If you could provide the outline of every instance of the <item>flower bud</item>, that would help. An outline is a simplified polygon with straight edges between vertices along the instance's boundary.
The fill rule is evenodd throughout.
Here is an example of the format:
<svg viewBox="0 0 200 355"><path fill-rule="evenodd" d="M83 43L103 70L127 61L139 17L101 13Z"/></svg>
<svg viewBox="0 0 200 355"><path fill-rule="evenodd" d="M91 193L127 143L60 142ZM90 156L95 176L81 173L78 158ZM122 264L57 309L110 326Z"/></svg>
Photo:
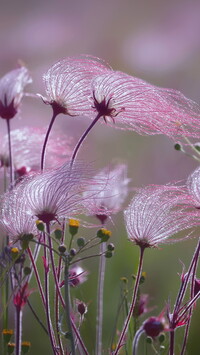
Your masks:
<svg viewBox="0 0 200 355"><path fill-rule="evenodd" d="M36 226L39 231L43 232L45 230L45 226L43 222L41 220L37 220L36 222Z"/></svg>
<svg viewBox="0 0 200 355"><path fill-rule="evenodd" d="M19 256L20 252L19 254L19 249L17 247L13 247L13 249L12 247L10 251L11 253L11 257L13 261L16 261Z"/></svg>
<svg viewBox="0 0 200 355"><path fill-rule="evenodd" d="M12 354L14 352L15 348L15 343L8 343L7 346L7 350L8 354Z"/></svg>
<svg viewBox="0 0 200 355"><path fill-rule="evenodd" d="M76 254L76 249L74 248L73 247L70 251L70 256L74 257Z"/></svg>
<svg viewBox="0 0 200 355"><path fill-rule="evenodd" d="M80 248L84 246L85 244L85 238L81 237L80 236L77 240L77 246Z"/></svg>
<svg viewBox="0 0 200 355"><path fill-rule="evenodd" d="M101 239L101 242L107 242L111 235L112 234L111 231L108 230L104 228L101 228L101 229L97 231L97 237Z"/></svg>
<svg viewBox="0 0 200 355"><path fill-rule="evenodd" d="M65 245L64 244L60 244L62 245L59 245L58 250L61 254L64 254L65 253L67 249Z"/></svg>
<svg viewBox="0 0 200 355"><path fill-rule="evenodd" d="M83 316L86 312L87 314L87 307L85 303L81 302L79 302L77 306L77 309L81 316Z"/></svg>
<svg viewBox="0 0 200 355"><path fill-rule="evenodd" d="M9 343L9 342L11 338L14 333L15 332L11 329L3 329L2 333L3 337L4 344L5 342L6 344Z"/></svg>
<svg viewBox="0 0 200 355"><path fill-rule="evenodd" d="M107 258L111 258L113 254L112 251L107 250L105 253L105 257Z"/></svg>
<svg viewBox="0 0 200 355"><path fill-rule="evenodd" d="M113 243L109 243L107 246L107 250L112 251L114 251L115 247Z"/></svg>
<svg viewBox="0 0 200 355"><path fill-rule="evenodd" d="M29 352L31 345L31 343L27 341L23 341L21 345L21 349L23 354L27 354Z"/></svg>
<svg viewBox="0 0 200 355"><path fill-rule="evenodd" d="M70 219L69 222L69 232L71 235L72 236L76 235L78 231L80 224L80 222L78 220L74 219Z"/></svg>
<svg viewBox="0 0 200 355"><path fill-rule="evenodd" d="M177 142L174 146L174 149L178 151L181 151L182 149L181 145L178 143Z"/></svg>
<svg viewBox="0 0 200 355"><path fill-rule="evenodd" d="M158 317L150 317L143 325L143 329L144 329L147 335L153 338L157 336L164 330L164 326L163 324Z"/></svg>
<svg viewBox="0 0 200 355"><path fill-rule="evenodd" d="M61 239L63 235L62 230L61 228L57 228L54 232L55 237L58 241L59 240Z"/></svg>

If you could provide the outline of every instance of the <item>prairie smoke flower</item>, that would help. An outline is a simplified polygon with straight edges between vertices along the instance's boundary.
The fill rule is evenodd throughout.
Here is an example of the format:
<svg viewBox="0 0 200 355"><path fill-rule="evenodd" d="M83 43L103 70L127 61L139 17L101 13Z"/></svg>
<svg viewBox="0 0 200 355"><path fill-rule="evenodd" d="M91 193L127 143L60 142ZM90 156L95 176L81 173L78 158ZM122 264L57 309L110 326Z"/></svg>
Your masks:
<svg viewBox="0 0 200 355"><path fill-rule="evenodd" d="M117 128L133 130L140 134L164 134L173 137L186 136L199 137L200 119L200 109L199 105L184 96L181 92L171 89L159 88L144 81L119 71L112 71L95 77L91 82L93 95L92 104L93 110L99 117L103 117L106 122L112 124Z"/></svg>
<svg viewBox="0 0 200 355"><path fill-rule="evenodd" d="M29 127L23 127L25 128L17 129L11 131L11 136L12 148L14 156L14 165L16 174L19 176L25 175L31 171L36 171L40 169L40 159L42 146L45 136L45 131L43 128ZM53 132L49 139L49 144L47 149L47 153L46 164L47 168L53 168L57 165L61 165L65 161L70 158L71 152L71 145L73 141L72 137L68 137L60 132ZM1 165L9 166L8 143L8 138L6 134L2 140L2 146L0 154L1 160Z"/></svg>
<svg viewBox="0 0 200 355"><path fill-rule="evenodd" d="M49 99L43 98L44 102L51 105L54 111L72 116L75 116L84 114L85 110L89 108L88 97L90 93L90 85L91 81L94 77L110 70L110 68L97 58L89 56L80 56L78 57L69 57L58 62L51 67L43 77L46 93Z"/></svg>
<svg viewBox="0 0 200 355"><path fill-rule="evenodd" d="M126 228L128 233L129 239L142 248L151 247L155 247L159 244L171 242L167 240L173 235L184 229L191 228L194 223L189 214L186 214L179 205L182 190L178 187L168 185L170 186L147 186L149 187L139 189L128 207L124 212ZM175 241L173 238L171 241Z"/></svg>
<svg viewBox="0 0 200 355"><path fill-rule="evenodd" d="M20 104L21 100L23 96L23 90L26 85L32 82L32 80L27 69L24 67L22 67L11 71L4 76L0 79L0 117L7 120L11 119L15 116L18 111L18 108Z"/></svg>
<svg viewBox="0 0 200 355"><path fill-rule="evenodd" d="M94 77L110 70L111 69L101 62L98 58L86 56L81 56L79 57L70 57L58 62L50 68L43 78L47 95L49 99L44 98L40 95L45 103L51 105L53 110L53 115L48 129L46 135L43 147L41 159L41 170L43 170L44 164L44 158L47 141L54 122L58 114L63 113L72 116L82 115L89 112L90 104L88 100L88 97L90 93L90 87L91 81Z"/></svg>
<svg viewBox="0 0 200 355"><path fill-rule="evenodd" d="M1 208L1 224L4 230L8 235L11 239L14 242L26 235L31 235L29 234L37 235L38 233L35 222L30 213L28 215L28 206L24 198L22 185L19 184L11 191L7 193L2 197Z"/></svg>
<svg viewBox="0 0 200 355"><path fill-rule="evenodd" d="M160 335L163 331L168 331L169 329L168 325L164 317L164 312L160 312L162 313L160 315L156 317L156 316L149 317L148 319L144 321L140 328L138 329L136 333L133 341L133 345L132 354L135 355L137 354L138 343L141 335L143 333L145 333L147 337L148 336L154 339L155 338Z"/></svg>
<svg viewBox="0 0 200 355"><path fill-rule="evenodd" d="M187 188L189 194L187 194L188 201L185 201L190 205L196 207L198 210L200 207L200 167L196 168L193 173L189 176L186 184Z"/></svg>
<svg viewBox="0 0 200 355"><path fill-rule="evenodd" d="M130 180L127 177L127 166L123 164L119 164L112 168L108 166L98 173L95 178L100 181L103 181L97 187L93 196L91 196L91 190L89 193L91 197L86 203L87 213L90 215L96 216L103 224L109 215L116 214L121 208L123 203L127 196L128 192L128 184ZM87 190L84 194L87 198Z"/></svg>
<svg viewBox="0 0 200 355"><path fill-rule="evenodd" d="M82 163L77 164L72 168L68 162L59 168L47 172L29 176L20 183L18 184L16 189L14 189L12 195L14 200L16 195L15 191L18 191L17 195L21 193L19 208L23 208L23 203L27 211L27 215L40 220L45 223L49 223L63 217L70 217L75 214L83 211L82 199L83 200L82 194L85 188L95 180L90 178L91 171L90 167Z"/></svg>

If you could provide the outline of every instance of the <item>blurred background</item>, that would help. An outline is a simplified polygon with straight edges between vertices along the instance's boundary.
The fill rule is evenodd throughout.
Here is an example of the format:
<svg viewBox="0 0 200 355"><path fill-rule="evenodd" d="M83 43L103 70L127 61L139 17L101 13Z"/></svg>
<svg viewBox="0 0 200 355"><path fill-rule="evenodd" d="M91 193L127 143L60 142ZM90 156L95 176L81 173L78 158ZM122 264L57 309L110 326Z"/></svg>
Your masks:
<svg viewBox="0 0 200 355"><path fill-rule="evenodd" d="M44 94L42 76L57 60L70 56L81 54L90 54L101 58L108 62L114 69L123 71L159 86L172 88L182 91L186 96L199 102L200 84L200 2L193 0L139 0L76 0L10 1L0 0L0 76L17 67L19 62L23 62L29 69L33 78L33 84L28 87L29 92ZM79 156L94 162L98 168L102 168L113 160L128 163L128 174L132 181L132 187L144 186L148 184L163 184L180 180L184 181L197 165L196 161L174 150L174 142L163 136L140 136L133 132L124 132L100 124L89 135ZM187 267L192 256L196 241L190 240L174 245L170 245L154 250L147 250L144 269L148 275L141 291L150 295L150 306L157 306L151 314L158 315L170 297L172 305L179 287L179 275L182 270L181 260ZM115 256L107 262L105 300L106 305L104 334L105 350L108 345L119 299L120 287L120 277L125 276L131 281L131 275L136 271L138 259L138 248L128 243L121 212L108 226L113 232L112 238L116 248ZM51 117L51 108L43 104L39 99L25 97L19 117L11 122L12 128L31 126L47 127ZM82 264L91 272L87 281L80 290L75 291L90 306L84 328L85 333L86 324L90 324L90 339L84 333L88 345L94 343L95 329L93 321L95 317L96 273L98 260ZM24 339L32 341L31 355L48 351L48 341L40 337L41 331L38 329L27 310L26 325L24 329ZM86 118L75 118L59 115L54 127L60 128L76 141L91 121ZM196 307L188 344L188 355L198 354L199 346L199 307ZM1 137L5 131L3 119L0 123ZM86 236L88 232L83 229L80 233ZM182 332L178 329L177 336L182 336ZM126 203L131 199L132 193Z"/></svg>

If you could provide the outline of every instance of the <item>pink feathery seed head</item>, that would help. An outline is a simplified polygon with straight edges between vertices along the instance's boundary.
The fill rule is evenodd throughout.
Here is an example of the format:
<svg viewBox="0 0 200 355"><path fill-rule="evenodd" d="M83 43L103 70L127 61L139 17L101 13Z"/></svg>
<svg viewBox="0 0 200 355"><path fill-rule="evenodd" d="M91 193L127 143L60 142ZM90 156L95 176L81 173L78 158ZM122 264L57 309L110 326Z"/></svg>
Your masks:
<svg viewBox="0 0 200 355"><path fill-rule="evenodd" d="M188 192L188 204L190 204L198 209L200 208L200 167L198 167L198 168L194 170L192 174L189 176L186 184Z"/></svg>
<svg viewBox="0 0 200 355"><path fill-rule="evenodd" d="M31 176L23 182L23 181L18 185L22 187L22 197L28 206L28 213L32 216L46 223L50 223L52 221L56 221L60 218L66 217L70 218L76 214L83 212L84 208L83 203L83 192L92 182L95 183L95 179L92 180L91 175L91 166L77 161L72 167L70 163L66 163L59 168Z"/></svg>
<svg viewBox="0 0 200 355"><path fill-rule="evenodd" d="M1 204L1 225L3 229L8 235L10 238L11 242L16 242L24 236L31 235L31 234L36 236L38 233L35 222L29 212L28 214L29 207L26 202L26 198L24 198L23 186L17 185L12 191L8 192L2 197Z"/></svg>
<svg viewBox="0 0 200 355"><path fill-rule="evenodd" d="M127 178L127 165L123 164L119 164L113 167L108 166L99 172L95 177L95 179L100 181L99 185L94 187L96 192L91 196L91 189L88 194L87 190L84 195L87 197L90 193L90 199L85 201L85 205L88 213L90 215L96 216L103 224L109 215L116 214L121 209L124 202L128 194L128 184L131 180Z"/></svg>
<svg viewBox="0 0 200 355"><path fill-rule="evenodd" d="M32 82L32 80L28 71L26 67L22 67L11 71L5 75L5 76L0 79L0 117L7 120L11 119L15 116L18 111L18 108L20 103L23 96L23 91L25 86L30 83Z"/></svg>
<svg viewBox="0 0 200 355"><path fill-rule="evenodd" d="M142 248L150 247L157 247L159 244L173 242L178 241L170 238L175 234L185 229L191 228L194 224L193 220L189 214L185 213L180 204L180 197L182 193L182 189L176 186L168 185L164 186L149 186L139 189L124 213L126 227L129 239L137 245L138 245Z"/></svg>
<svg viewBox="0 0 200 355"><path fill-rule="evenodd" d="M91 83L92 89L92 95L90 95L91 106L94 112L103 117L106 122L117 128L133 130L140 134L164 134L173 137L187 136L196 137L200 136L199 130L200 126L200 107L194 102L184 96L181 92L171 89L166 89L157 87L137 78L131 76L122 72L114 71L110 71L94 78Z"/></svg>
<svg viewBox="0 0 200 355"><path fill-rule="evenodd" d="M88 97L90 93L90 87L91 81L96 75L100 75L111 70L111 68L98 58L84 55L77 57L69 57L58 62L51 67L43 77L46 91L48 98L43 98L44 102L51 105L55 113L57 114L61 113L73 116L88 114L88 110L90 113L90 105L88 101Z"/></svg>
<svg viewBox="0 0 200 355"><path fill-rule="evenodd" d="M11 132L11 137L12 147L14 158L14 162L15 172L18 178L31 172L40 170L40 159L41 155L42 145L44 141L46 131L44 128L30 127L25 127L20 129L16 129ZM73 138L66 135L61 132L56 131L52 131L47 148L46 163L46 168L53 168L64 163L64 161L69 160L71 156L73 142ZM8 152L8 138L6 134L2 139L1 158L2 166L8 166L9 159Z"/></svg>

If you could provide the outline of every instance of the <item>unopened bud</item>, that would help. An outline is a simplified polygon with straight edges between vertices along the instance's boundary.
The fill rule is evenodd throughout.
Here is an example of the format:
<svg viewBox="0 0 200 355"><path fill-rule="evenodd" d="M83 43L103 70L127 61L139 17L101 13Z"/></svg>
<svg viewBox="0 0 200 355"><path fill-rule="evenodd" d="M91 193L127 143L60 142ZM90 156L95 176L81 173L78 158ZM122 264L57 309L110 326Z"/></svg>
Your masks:
<svg viewBox="0 0 200 355"><path fill-rule="evenodd" d="M63 236L62 229L58 228L54 231L55 238L58 240L60 240L62 237Z"/></svg>
<svg viewBox="0 0 200 355"><path fill-rule="evenodd" d="M107 258L111 258L113 255L112 251L107 250L105 253L105 257Z"/></svg>
<svg viewBox="0 0 200 355"><path fill-rule="evenodd" d="M73 247L70 251L70 256L74 257L76 254L76 249L74 248Z"/></svg>
<svg viewBox="0 0 200 355"><path fill-rule="evenodd" d="M181 151L182 149L181 145L178 143L177 142L174 146L174 149L178 151Z"/></svg>
<svg viewBox="0 0 200 355"><path fill-rule="evenodd" d="M64 254L65 253L67 249L65 245L64 244L60 244L62 245L59 245L58 249L61 254Z"/></svg>
<svg viewBox="0 0 200 355"><path fill-rule="evenodd" d="M112 233L110 233L112 232L104 228L101 228L101 229L97 231L97 237L101 239L101 242L107 242L109 238L110 238Z"/></svg>
<svg viewBox="0 0 200 355"><path fill-rule="evenodd" d="M163 343L165 340L166 339L165 334L163 334L163 333L159 335L158 339L160 343Z"/></svg>
<svg viewBox="0 0 200 355"><path fill-rule="evenodd" d="M15 343L8 343L7 346L7 352L8 354L12 354L14 352L15 348Z"/></svg>
<svg viewBox="0 0 200 355"><path fill-rule="evenodd" d="M109 243L107 246L107 250L112 251L114 251L115 247L113 243Z"/></svg>
<svg viewBox="0 0 200 355"><path fill-rule="evenodd" d="M36 222L36 226L39 231L43 232L45 230L45 226L43 222L41 220L37 220Z"/></svg>
<svg viewBox="0 0 200 355"><path fill-rule="evenodd" d="M84 246L85 244L85 238L81 237L80 236L77 240L77 246L80 248Z"/></svg>
<svg viewBox="0 0 200 355"><path fill-rule="evenodd" d="M152 337L153 338L157 336L164 330L164 326L158 317L151 317L144 323L143 328L148 336Z"/></svg>
<svg viewBox="0 0 200 355"><path fill-rule="evenodd" d="M3 336L3 340L5 344L9 343L9 342L11 338L14 333L15 332L11 329L3 329L2 334Z"/></svg>
<svg viewBox="0 0 200 355"><path fill-rule="evenodd" d="M21 347L21 351L22 349L23 354L27 354L29 352L31 345L31 343L27 341L23 341L25 342L22 342Z"/></svg>
<svg viewBox="0 0 200 355"><path fill-rule="evenodd" d="M87 307L83 302L79 302L81 303L78 303L77 309L81 316L83 316L87 311Z"/></svg>
<svg viewBox="0 0 200 355"><path fill-rule="evenodd" d="M69 222L69 232L71 235L72 236L76 235L78 231L80 224L80 222L78 220L74 219L70 219Z"/></svg>
<svg viewBox="0 0 200 355"><path fill-rule="evenodd" d="M13 261L16 260L17 260L17 257L18 259L20 252L19 254L19 249L17 247L13 247L12 249L11 247L10 253L11 251L11 256Z"/></svg>

